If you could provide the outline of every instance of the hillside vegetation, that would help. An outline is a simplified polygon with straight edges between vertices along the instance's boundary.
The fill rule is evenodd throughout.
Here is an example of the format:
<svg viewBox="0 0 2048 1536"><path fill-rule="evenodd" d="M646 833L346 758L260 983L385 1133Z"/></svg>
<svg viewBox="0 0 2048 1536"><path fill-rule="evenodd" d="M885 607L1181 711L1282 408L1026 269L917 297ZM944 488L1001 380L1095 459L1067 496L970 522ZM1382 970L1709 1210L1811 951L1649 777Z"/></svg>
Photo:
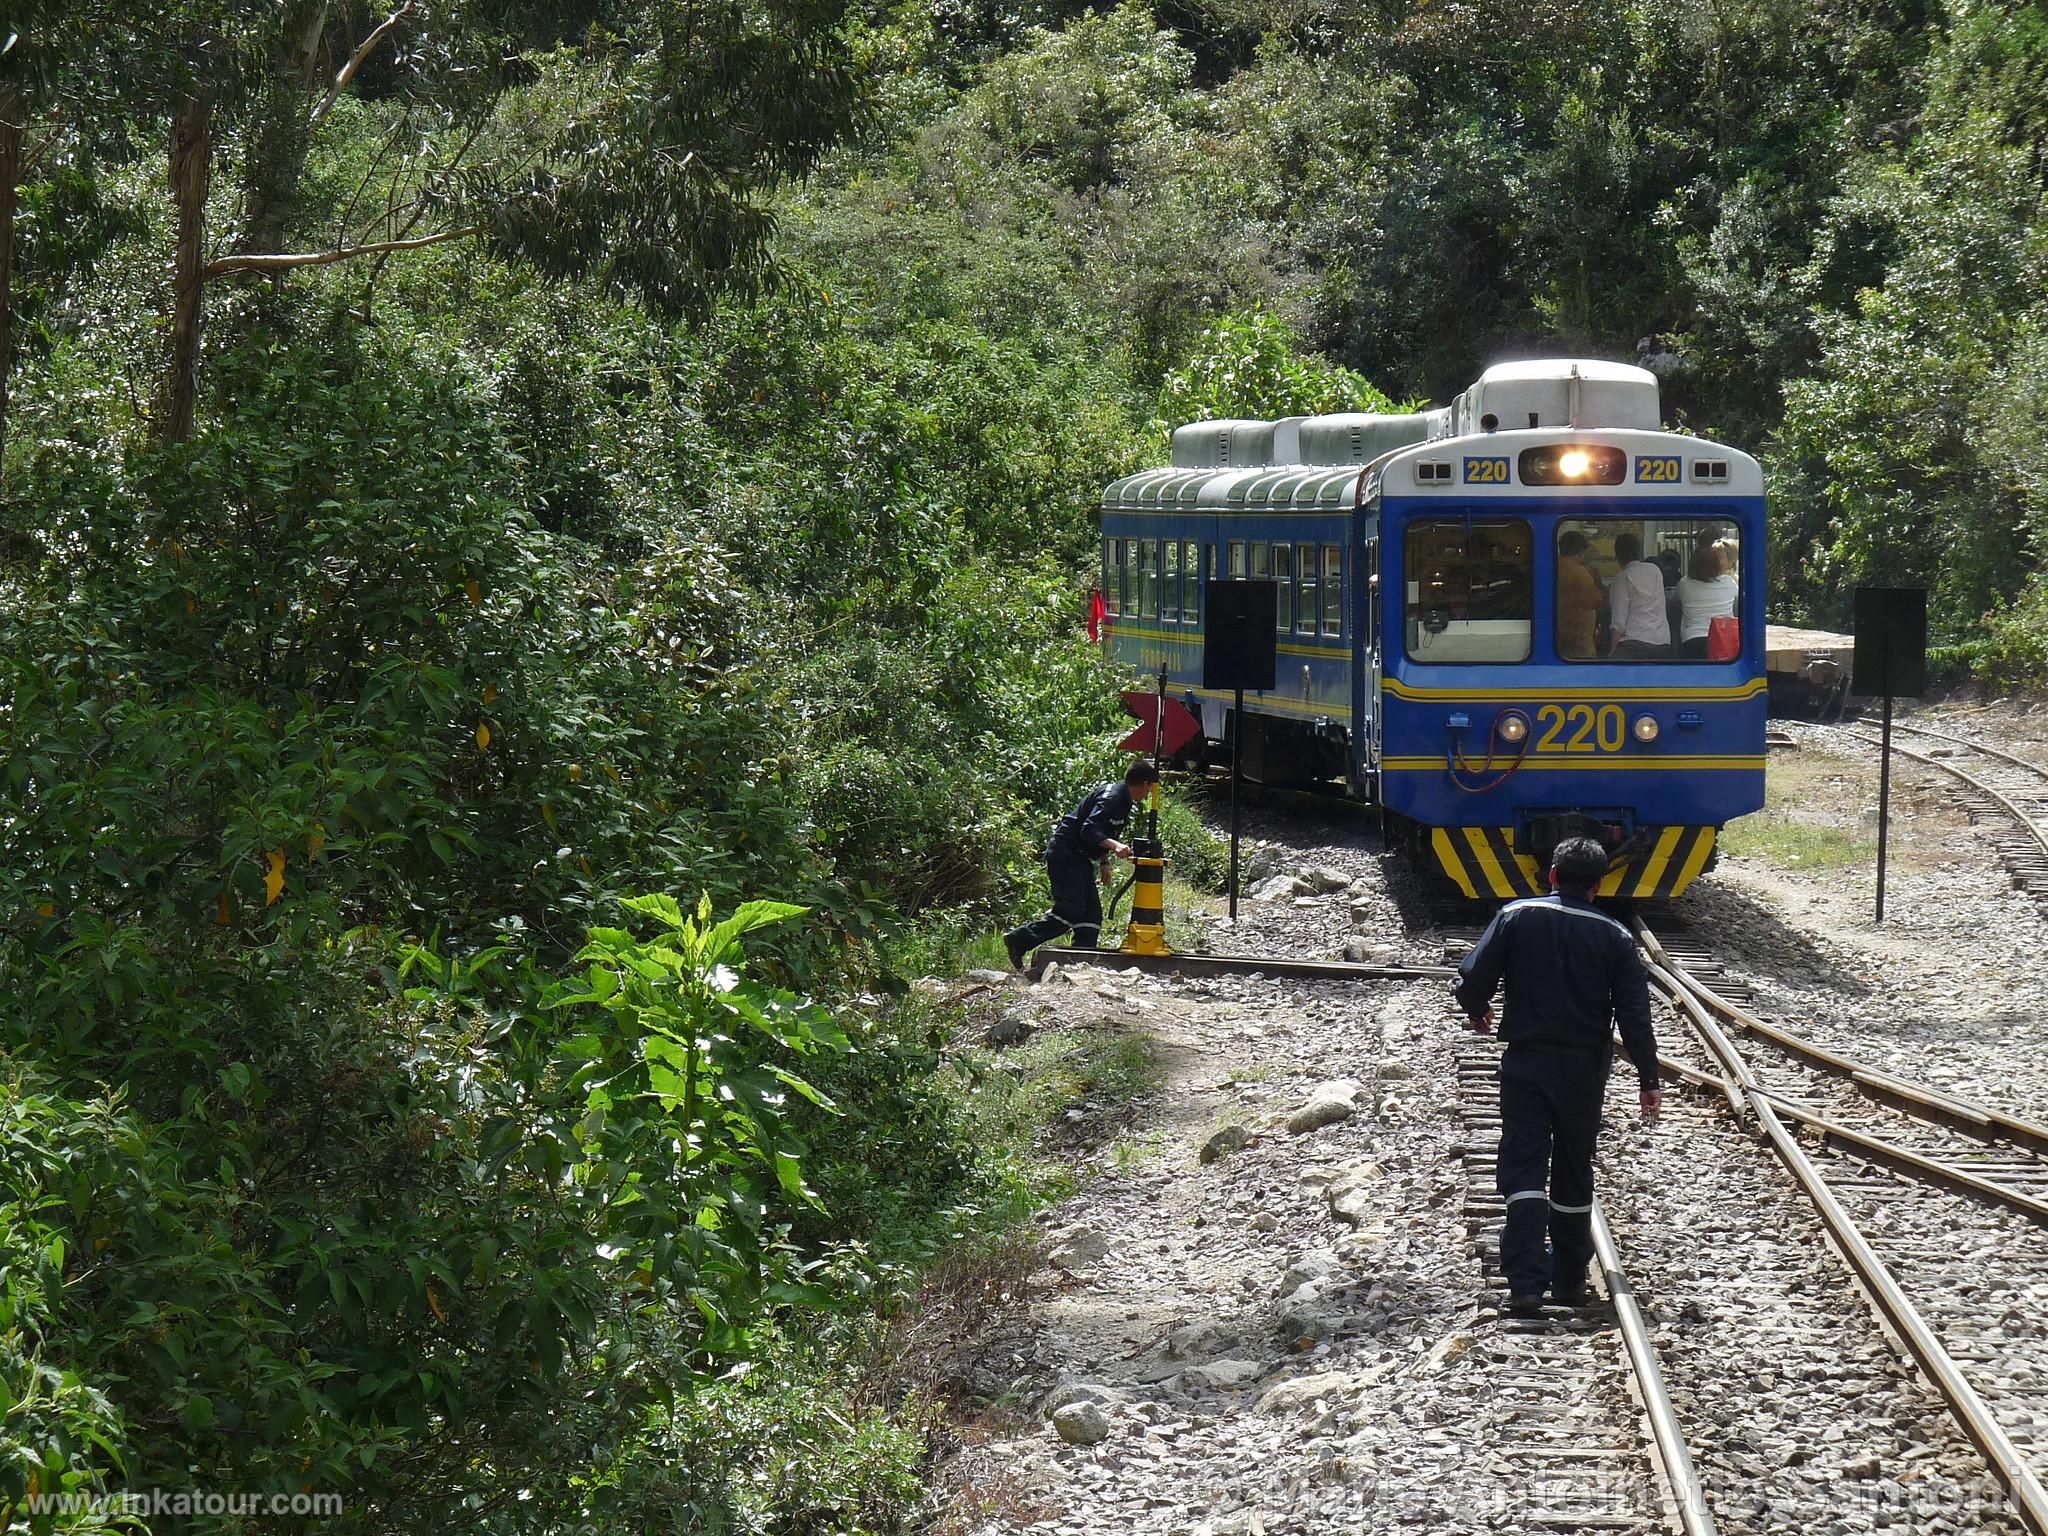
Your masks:
<svg viewBox="0 0 2048 1536"><path fill-rule="evenodd" d="M935 1274L956 1273L1051 1187L1032 1129L1086 1071L1022 1092L961 1065L958 1012L907 996L904 981L1038 897L1036 854L1048 818L1114 762L1115 683L1081 635L1100 483L1162 452L1174 420L1442 401L1493 359L1542 352L1639 359L1660 373L1671 418L1760 453L1774 494L1773 617L1839 623L1858 580L1928 581L1951 659L1995 679L2048 673L2048 11L2029 4L1304 3L923 5L297 0L77 6L18 0L0 26L0 1413L0 1529L271 1529L234 1512L161 1521L43 1497L168 1488L338 1496L332 1530L884 1532L910 1521L943 1404L904 1392L889 1329Z"/></svg>

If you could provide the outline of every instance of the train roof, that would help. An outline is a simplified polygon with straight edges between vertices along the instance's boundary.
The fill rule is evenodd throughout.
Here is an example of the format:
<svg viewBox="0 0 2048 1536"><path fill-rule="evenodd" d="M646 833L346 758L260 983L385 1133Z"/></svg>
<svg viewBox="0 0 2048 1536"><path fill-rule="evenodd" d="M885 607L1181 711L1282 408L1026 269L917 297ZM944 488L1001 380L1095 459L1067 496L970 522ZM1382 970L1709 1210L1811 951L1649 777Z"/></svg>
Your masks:
<svg viewBox="0 0 2048 1536"><path fill-rule="evenodd" d="M1656 494L1682 500L1693 498L1760 497L1764 494L1762 467L1753 456L1713 441L1659 429L1583 428L1575 429L1550 428L1495 432L1437 440L1394 451L1373 466L1371 473L1381 490L1389 494L1506 497L1527 495L1531 488L1519 482L1519 470L1504 479L1476 485L1467 471L1466 459L1518 460L1523 450L1565 442L1616 446L1631 455L1680 460L1678 480L1653 486ZM1590 483L1544 488L1549 492L1567 489L1574 498L1629 498L1642 495L1644 484L1632 473L1624 482L1606 485ZM1432 461L1440 467L1435 479L1424 481L1418 467Z"/></svg>
<svg viewBox="0 0 2048 1536"><path fill-rule="evenodd" d="M1184 424L1172 432L1172 465L1124 476L1103 489L1104 511L1314 511L1349 505L1369 468L1388 487L1422 486L1409 463L1479 453L1506 454L1570 431L1591 441L1627 442L1634 451L1649 452L1653 435L1666 455L1677 454L1692 464L1680 483L1659 488L1679 493L1761 495L1761 471L1750 455L1662 431L1657 377L1640 367L1591 359L1539 359L1494 364L1448 406L1419 413L1338 413L1273 420L1223 419ZM1427 484L1430 490L1469 489L1462 474L1446 474ZM1497 482L1482 487L1487 495L1514 494L1520 486ZM1629 495L1634 485L1579 489ZM1697 464L1722 464L1710 479Z"/></svg>

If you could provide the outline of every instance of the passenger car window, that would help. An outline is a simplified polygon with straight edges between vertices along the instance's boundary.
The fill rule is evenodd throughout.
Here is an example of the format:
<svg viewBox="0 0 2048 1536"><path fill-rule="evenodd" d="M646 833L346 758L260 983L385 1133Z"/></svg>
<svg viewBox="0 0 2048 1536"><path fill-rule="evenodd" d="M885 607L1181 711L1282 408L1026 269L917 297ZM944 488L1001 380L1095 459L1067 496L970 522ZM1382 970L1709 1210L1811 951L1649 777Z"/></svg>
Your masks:
<svg viewBox="0 0 2048 1536"><path fill-rule="evenodd" d="M1343 554L1342 546L1325 544L1322 548L1323 564L1322 595L1322 634L1326 637L1342 637Z"/></svg>
<svg viewBox="0 0 2048 1536"><path fill-rule="evenodd" d="M1533 624L1533 537L1529 523L1521 519L1448 518L1414 522L1405 533L1405 651L1412 661L1452 664L1523 662L1530 656Z"/></svg>
<svg viewBox="0 0 2048 1536"><path fill-rule="evenodd" d="M1606 662L1729 661L1740 657L1745 639L1741 632L1741 550L1738 524L1726 518L1609 518L1560 520L1555 533L1555 644L1561 660Z"/></svg>
<svg viewBox="0 0 2048 1536"><path fill-rule="evenodd" d="M1291 633L1294 622L1293 545L1276 543L1272 548L1273 569L1272 576L1278 586L1276 610L1276 632L1283 634Z"/></svg>

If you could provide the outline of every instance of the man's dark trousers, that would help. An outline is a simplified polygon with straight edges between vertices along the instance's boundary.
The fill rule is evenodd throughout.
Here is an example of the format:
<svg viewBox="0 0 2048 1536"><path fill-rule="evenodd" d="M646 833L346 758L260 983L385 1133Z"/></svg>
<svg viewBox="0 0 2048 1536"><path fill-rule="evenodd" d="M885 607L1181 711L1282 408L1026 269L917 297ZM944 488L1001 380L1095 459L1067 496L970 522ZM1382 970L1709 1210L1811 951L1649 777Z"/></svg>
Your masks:
<svg viewBox="0 0 2048 1536"><path fill-rule="evenodd" d="M1593 1161L1610 1058L1604 1054L1537 1051L1511 1046L1502 1057L1499 1074L1502 1123L1497 1170L1498 1189L1507 1204L1499 1258L1512 1295L1540 1294L1548 1290L1571 1291L1584 1287L1592 1252Z"/></svg>
<svg viewBox="0 0 2048 1536"><path fill-rule="evenodd" d="M1051 913L1011 931L1007 937L1018 941L1018 949L1029 952L1071 930L1075 947L1096 948L1103 917L1098 882L1098 860L1060 838L1047 848L1046 858L1052 891Z"/></svg>

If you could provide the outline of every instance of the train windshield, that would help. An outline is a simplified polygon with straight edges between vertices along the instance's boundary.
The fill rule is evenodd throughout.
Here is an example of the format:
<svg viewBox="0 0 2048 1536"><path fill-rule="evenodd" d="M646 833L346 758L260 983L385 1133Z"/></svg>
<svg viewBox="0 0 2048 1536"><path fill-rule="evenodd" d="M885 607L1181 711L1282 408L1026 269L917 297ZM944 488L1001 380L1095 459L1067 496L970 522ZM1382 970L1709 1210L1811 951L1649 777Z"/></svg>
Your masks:
<svg viewBox="0 0 2048 1536"><path fill-rule="evenodd" d="M1559 658L1572 661L1703 661L1736 659L1740 653L1740 534L1735 522L1720 518L1628 519L1610 517L1560 520L1555 531L1555 642Z"/></svg>
<svg viewBox="0 0 2048 1536"><path fill-rule="evenodd" d="M1416 662L1436 664L1516 663L1530 658L1533 621L1533 539L1530 524L1523 519L1437 518L1410 523L1405 540L1406 599L1405 642L1407 656Z"/></svg>

